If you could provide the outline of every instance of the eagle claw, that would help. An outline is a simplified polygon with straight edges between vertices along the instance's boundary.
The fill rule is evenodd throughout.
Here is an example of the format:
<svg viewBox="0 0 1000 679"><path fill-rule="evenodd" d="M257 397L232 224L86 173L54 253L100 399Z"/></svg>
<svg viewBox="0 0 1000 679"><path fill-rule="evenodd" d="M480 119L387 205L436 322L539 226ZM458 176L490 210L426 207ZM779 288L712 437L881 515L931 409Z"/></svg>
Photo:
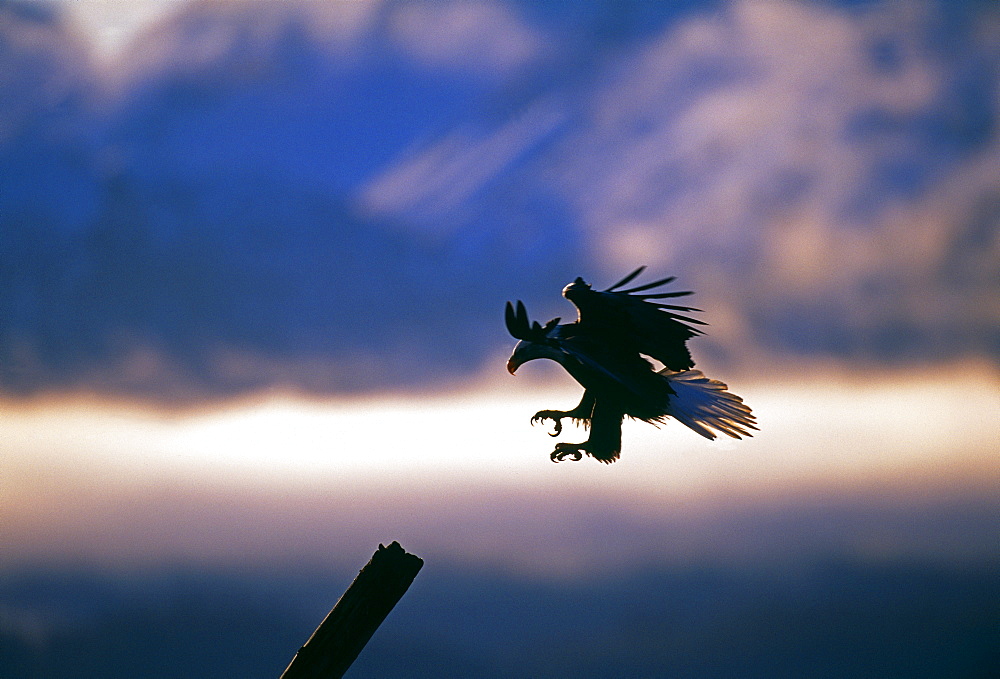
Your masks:
<svg viewBox="0 0 1000 679"><path fill-rule="evenodd" d="M534 425L539 423L543 423L547 419L553 420L554 424L554 431L548 435L554 437L559 436L563 428L561 422L562 417L567 416L563 411L543 410L537 412L531 419L531 424Z"/></svg>
<svg viewBox="0 0 1000 679"><path fill-rule="evenodd" d="M563 461L566 457L571 456L573 461L580 461L583 456L583 452L582 444L559 443L550 455L550 459L556 463Z"/></svg>

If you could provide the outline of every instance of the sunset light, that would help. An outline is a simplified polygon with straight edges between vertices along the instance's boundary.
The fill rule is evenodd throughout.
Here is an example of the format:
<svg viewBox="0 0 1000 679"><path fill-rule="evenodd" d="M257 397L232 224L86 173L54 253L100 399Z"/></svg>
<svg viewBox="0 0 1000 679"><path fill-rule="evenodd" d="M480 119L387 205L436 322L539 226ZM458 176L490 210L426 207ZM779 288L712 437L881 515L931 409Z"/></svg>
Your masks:
<svg viewBox="0 0 1000 679"><path fill-rule="evenodd" d="M636 515L685 514L741 498L777 499L806 493L867 492L918 499L958 488L991 494L1000 484L995 457L998 436L992 429L974 426L1000 412L1000 397L992 380L966 372L963 378L947 383L886 378L892 387L860 389L849 381L832 388L803 382L785 385L763 384L745 389L764 427L753 439L705 441L673 422L659 429L639 423L626 424L627 455L613 466L567 462L555 466L547 459L552 441L542 427L530 428L527 416L540 406L572 402L574 391L549 389L518 394L516 385L442 396L327 402L279 396L201 412L167 414L121 406L68 402L44 408L15 408L1 425L7 539L30 525L35 545L58 551L60 527L71 516L96 518L113 509L106 499L118 495L155 500L164 492L215 493L235 499L293 492L337 507L374 494L384 498L383 513L406 507L415 515L437 516L446 497L464 505L477 496L533 497L538 493L604 502L626 496ZM139 516L114 550L147 549ZM584 433L568 427L559 440L573 440ZM257 536L259 550L269 550L266 536Z"/></svg>

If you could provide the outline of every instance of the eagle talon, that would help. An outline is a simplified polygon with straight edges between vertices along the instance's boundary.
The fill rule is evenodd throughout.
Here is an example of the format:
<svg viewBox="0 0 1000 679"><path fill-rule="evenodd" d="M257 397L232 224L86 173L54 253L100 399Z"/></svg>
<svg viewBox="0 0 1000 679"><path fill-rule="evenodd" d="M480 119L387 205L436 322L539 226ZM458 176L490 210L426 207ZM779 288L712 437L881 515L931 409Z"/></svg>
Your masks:
<svg viewBox="0 0 1000 679"><path fill-rule="evenodd" d="M563 461L567 457L571 456L573 461L581 461L583 454L581 444L560 443L556 445L555 449L550 455L550 459L556 463Z"/></svg>
<svg viewBox="0 0 1000 679"><path fill-rule="evenodd" d="M559 436L563 428L561 422L561 420L566 414L560 411L543 410L536 413L531 419L531 424L534 425L539 423L543 423L547 419L553 420L554 424L554 431L548 434L552 437L556 437Z"/></svg>

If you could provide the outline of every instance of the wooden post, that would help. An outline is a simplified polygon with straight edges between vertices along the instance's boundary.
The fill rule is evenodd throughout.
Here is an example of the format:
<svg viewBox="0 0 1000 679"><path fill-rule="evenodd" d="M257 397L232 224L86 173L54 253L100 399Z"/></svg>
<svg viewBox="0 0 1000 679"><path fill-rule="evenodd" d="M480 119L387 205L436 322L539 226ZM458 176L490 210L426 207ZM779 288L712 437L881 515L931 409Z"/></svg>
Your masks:
<svg viewBox="0 0 1000 679"><path fill-rule="evenodd" d="M381 545L347 590L305 644L296 654L280 679L334 679L342 677L387 615L407 590L423 564L423 559L405 552L398 542L393 541L387 548Z"/></svg>

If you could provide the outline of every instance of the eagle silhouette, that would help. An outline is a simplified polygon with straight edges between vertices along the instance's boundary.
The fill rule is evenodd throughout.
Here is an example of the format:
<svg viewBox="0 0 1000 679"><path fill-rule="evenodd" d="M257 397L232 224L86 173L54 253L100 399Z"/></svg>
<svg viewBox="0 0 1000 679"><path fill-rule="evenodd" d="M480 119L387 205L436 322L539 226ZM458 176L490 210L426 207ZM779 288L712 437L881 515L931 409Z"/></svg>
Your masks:
<svg viewBox="0 0 1000 679"><path fill-rule="evenodd" d="M506 303L505 318L508 331L518 341L506 366L511 375L526 361L543 358L557 361L585 390L580 403L570 411L540 410L531 419L532 424L553 420L555 437L562 433L562 419L569 418L590 429L589 439L582 443L558 443L550 457L555 463L570 457L577 462L586 454L606 464L618 460L621 450L621 425L625 416L657 425L672 417L704 437L714 440L717 431L738 439L757 429L754 415L741 398L727 391L728 386L697 371L685 342L702 332L695 327L706 323L682 314L701 311L693 307L670 304L657 301L690 295L692 291L650 292L675 280L671 277L622 290L646 269L643 265L604 291L594 290L579 276L561 292L578 309L577 321L560 325L557 317L544 324L530 322L523 302ZM664 368L654 367L650 359L660 362Z"/></svg>

